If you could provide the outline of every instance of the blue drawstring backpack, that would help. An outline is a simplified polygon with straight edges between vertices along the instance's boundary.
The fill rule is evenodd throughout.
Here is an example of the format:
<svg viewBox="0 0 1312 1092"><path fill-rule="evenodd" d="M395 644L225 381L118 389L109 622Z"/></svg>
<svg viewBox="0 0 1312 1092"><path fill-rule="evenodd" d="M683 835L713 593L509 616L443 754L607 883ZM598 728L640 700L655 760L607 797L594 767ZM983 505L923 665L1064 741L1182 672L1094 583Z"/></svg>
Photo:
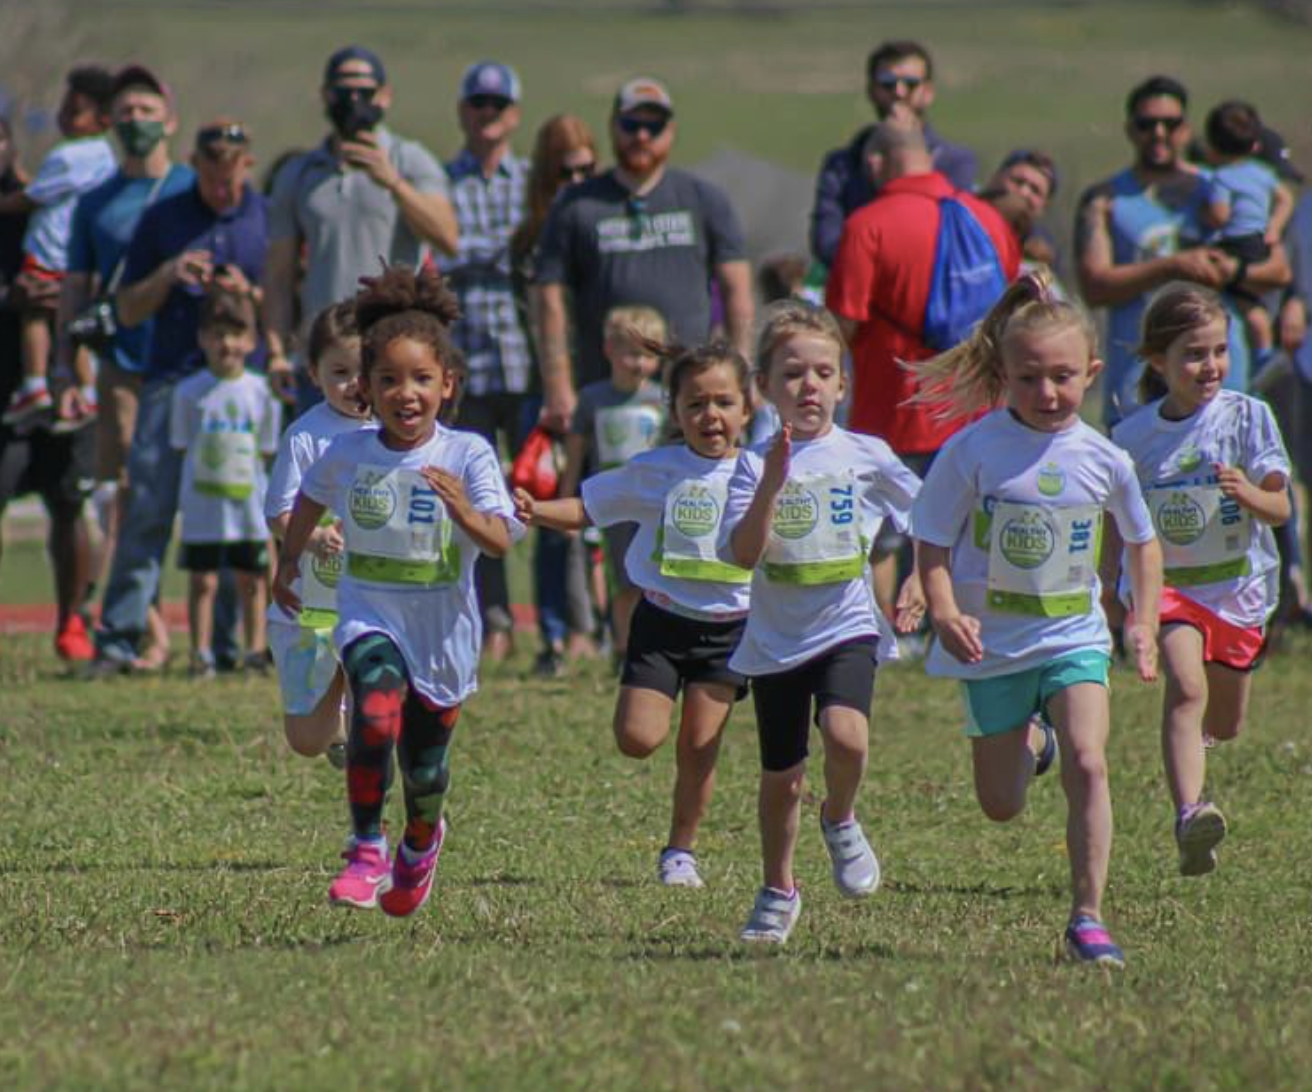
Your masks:
<svg viewBox="0 0 1312 1092"><path fill-rule="evenodd" d="M1005 290L1008 283L992 240L968 207L953 196L938 200L941 219L937 238L934 264L922 332L923 341L931 348L943 351L965 340Z"/></svg>

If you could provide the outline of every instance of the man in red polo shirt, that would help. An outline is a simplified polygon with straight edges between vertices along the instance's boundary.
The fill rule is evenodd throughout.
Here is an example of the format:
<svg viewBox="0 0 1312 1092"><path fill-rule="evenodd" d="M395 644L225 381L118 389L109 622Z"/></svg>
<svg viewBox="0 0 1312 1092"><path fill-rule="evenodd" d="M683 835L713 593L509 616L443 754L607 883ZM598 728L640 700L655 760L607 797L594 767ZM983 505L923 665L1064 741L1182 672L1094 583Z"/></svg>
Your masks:
<svg viewBox="0 0 1312 1092"><path fill-rule="evenodd" d="M935 170L920 127L913 118L891 116L873 132L866 157L880 187L876 198L847 219L827 287L825 304L837 316L851 347L854 385L849 428L883 438L922 478L936 452L963 423L938 421L925 406L905 404L914 392L913 377L897 363L924 360L936 353L921 340L941 221L938 201L952 195L969 209L990 237L1008 281L1017 275L1021 253L1014 233L993 207L967 193L956 191L946 177ZM876 543L875 592L882 608L891 612L896 576L896 539Z"/></svg>

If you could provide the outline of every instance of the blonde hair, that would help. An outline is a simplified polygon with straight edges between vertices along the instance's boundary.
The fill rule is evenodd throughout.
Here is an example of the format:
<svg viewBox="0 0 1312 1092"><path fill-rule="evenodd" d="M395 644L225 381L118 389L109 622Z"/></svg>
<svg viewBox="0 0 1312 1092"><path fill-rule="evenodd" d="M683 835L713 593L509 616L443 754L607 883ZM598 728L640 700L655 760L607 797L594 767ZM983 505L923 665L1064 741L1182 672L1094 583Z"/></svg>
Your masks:
<svg viewBox="0 0 1312 1092"><path fill-rule="evenodd" d="M827 309L800 299L783 299L770 304L762 312L756 351L756 369L761 376L767 376L773 355L780 346L790 338L799 334L810 334L831 340L842 354L847 345L837 321Z"/></svg>
<svg viewBox="0 0 1312 1092"><path fill-rule="evenodd" d="M664 316L656 309L646 305L622 305L611 308L606 314L603 326L604 341L609 342L616 338L664 343L668 340L668 328Z"/></svg>
<svg viewBox="0 0 1312 1092"><path fill-rule="evenodd" d="M1191 282L1175 281L1165 285L1152 296L1141 318L1140 341L1135 353L1145 362L1138 386L1139 400L1145 404L1169 394L1166 381L1151 363L1151 357L1164 355L1177 338L1188 332L1218 319L1224 320L1228 328L1229 317L1219 295L1210 289Z"/></svg>
<svg viewBox="0 0 1312 1092"><path fill-rule="evenodd" d="M917 391L909 402L931 407L936 417L948 420L966 417L999 404L1004 394L1004 345L1010 337L1042 329L1074 327L1083 332L1091 358L1096 352L1097 339L1093 322L1083 307L1055 295L1051 273L1045 269L1027 273L1012 283L965 341L927 360L903 364L915 377Z"/></svg>

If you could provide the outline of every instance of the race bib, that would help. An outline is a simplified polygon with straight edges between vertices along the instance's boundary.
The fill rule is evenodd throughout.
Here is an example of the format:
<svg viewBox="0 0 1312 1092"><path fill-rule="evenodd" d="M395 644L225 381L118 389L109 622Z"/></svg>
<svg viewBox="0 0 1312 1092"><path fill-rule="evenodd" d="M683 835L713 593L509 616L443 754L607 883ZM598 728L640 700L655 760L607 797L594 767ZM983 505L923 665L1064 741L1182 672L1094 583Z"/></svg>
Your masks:
<svg viewBox="0 0 1312 1092"><path fill-rule="evenodd" d="M977 523L977 543L982 532L987 535L989 556L987 607L998 613L1051 617L1066 617L1090 613L1094 607L1093 596L1101 537L1102 513L1097 504L1059 508L1021 502L995 501L984 525Z"/></svg>
<svg viewBox="0 0 1312 1092"><path fill-rule="evenodd" d="M443 502L418 471L363 465L357 467L347 500L347 511L343 520L347 556L346 571L351 577L378 583L412 585L450 584L458 580L460 569L459 546L452 541L452 525Z"/></svg>
<svg viewBox="0 0 1312 1092"><path fill-rule="evenodd" d="M303 552L299 567L302 608L299 620L300 626L310 629L322 629L334 626L337 620L337 585L344 566L344 555L340 553L321 558L308 549ZM331 526L337 521L331 512L325 512L319 526Z"/></svg>
<svg viewBox="0 0 1312 1092"><path fill-rule="evenodd" d="M681 482L667 494L662 523L657 538L656 557L661 575L699 581L741 584L751 582L751 572L720 560L715 552L727 496L727 479L709 480L697 478Z"/></svg>
<svg viewBox="0 0 1312 1092"><path fill-rule="evenodd" d="M625 464L636 455L655 446L664 420L664 410L657 404L640 404L613 407L596 411L595 434L598 459L604 470Z"/></svg>
<svg viewBox="0 0 1312 1092"><path fill-rule="evenodd" d="M777 499L763 564L765 575L774 582L802 585L837 583L860 578L864 571L867 547L860 534L855 476L849 472L842 474L823 474L789 477Z"/></svg>
<svg viewBox="0 0 1312 1092"><path fill-rule="evenodd" d="M1146 499L1162 545L1166 584L1177 587L1187 587L1232 580L1249 574L1251 568L1248 554L1251 537L1250 514L1231 498L1225 497L1215 485L1174 485L1146 489Z"/></svg>
<svg viewBox="0 0 1312 1092"><path fill-rule="evenodd" d="M205 495L236 500L245 500L251 495L256 481L257 457L255 437L253 433L241 431L202 432L194 464L194 484L197 491Z"/></svg>

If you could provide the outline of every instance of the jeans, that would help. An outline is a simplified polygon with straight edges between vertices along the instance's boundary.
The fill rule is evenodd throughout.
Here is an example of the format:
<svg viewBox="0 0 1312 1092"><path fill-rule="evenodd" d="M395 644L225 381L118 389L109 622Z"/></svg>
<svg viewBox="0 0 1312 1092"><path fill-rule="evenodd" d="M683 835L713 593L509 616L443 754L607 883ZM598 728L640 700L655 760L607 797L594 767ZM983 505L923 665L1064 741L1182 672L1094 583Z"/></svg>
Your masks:
<svg viewBox="0 0 1312 1092"><path fill-rule="evenodd" d="M184 454L172 448L169 441L169 421L175 381L149 379L141 389L137 420L128 457L129 495L101 611L101 628L96 637L99 654L106 659L125 661L133 658L147 627L147 610L158 596L161 571L175 521ZM236 663L239 652L236 631L238 608L234 583L229 572L222 573L215 611L214 651L217 660Z"/></svg>

